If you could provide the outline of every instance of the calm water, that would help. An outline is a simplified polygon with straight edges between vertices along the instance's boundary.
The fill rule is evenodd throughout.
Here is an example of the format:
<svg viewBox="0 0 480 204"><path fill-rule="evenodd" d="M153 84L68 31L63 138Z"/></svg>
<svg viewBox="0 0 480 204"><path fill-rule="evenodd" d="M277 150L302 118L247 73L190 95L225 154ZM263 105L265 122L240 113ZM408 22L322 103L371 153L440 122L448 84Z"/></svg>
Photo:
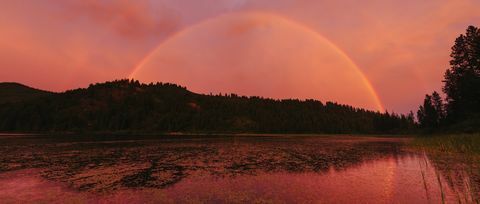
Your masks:
<svg viewBox="0 0 480 204"><path fill-rule="evenodd" d="M95 137L12 135L2 135L0 139L0 202L49 202L149 203L252 203L391 203L461 203L475 202L478 195L476 188L478 181L472 172L460 164L453 168L443 168L446 163L431 159L424 153L407 150L404 144L410 140L403 138L387 138L332 136L325 137L319 136L168 136L146 137Z"/></svg>

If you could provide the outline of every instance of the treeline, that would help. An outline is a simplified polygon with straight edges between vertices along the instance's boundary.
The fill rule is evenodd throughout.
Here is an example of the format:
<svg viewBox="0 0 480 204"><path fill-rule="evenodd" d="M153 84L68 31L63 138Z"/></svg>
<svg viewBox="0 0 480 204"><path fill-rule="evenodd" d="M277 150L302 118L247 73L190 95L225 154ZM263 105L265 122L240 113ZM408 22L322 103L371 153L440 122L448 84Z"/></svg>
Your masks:
<svg viewBox="0 0 480 204"><path fill-rule="evenodd" d="M365 134L386 133L405 133L415 128L413 113L407 116L387 113L375 112L329 102L324 103L314 100L276 100L257 97L246 97L233 94L225 95L205 95L193 93L182 87L172 84L142 84L137 81L129 80L118 80L116 81L92 85L85 89L79 89L41 97L34 100L3 104L0 108L0 131L115 131L138 132L200 132L297 133L361 133Z"/></svg>
<svg viewBox="0 0 480 204"><path fill-rule="evenodd" d="M452 48L450 66L446 71L444 75L444 85L442 90L446 97L443 100L439 93L434 92L430 95L426 95L423 105L421 105L417 113L418 120L421 127L429 132L442 131L467 132L476 132L480 131L480 29L473 26L469 26L465 34L460 35L456 40L455 44Z"/></svg>
<svg viewBox="0 0 480 204"><path fill-rule="evenodd" d="M36 89L17 83L16 83L2 82L4 83L0 83L0 105L7 102L14 102L23 101L36 98L38 97L53 94L50 92L44 91Z"/></svg>

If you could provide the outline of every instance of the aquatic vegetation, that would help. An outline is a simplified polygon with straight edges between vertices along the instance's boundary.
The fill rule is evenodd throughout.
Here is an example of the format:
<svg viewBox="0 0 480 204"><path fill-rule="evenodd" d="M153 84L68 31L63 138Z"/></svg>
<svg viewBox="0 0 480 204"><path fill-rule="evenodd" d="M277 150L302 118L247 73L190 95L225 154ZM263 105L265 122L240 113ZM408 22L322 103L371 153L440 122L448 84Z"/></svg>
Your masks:
<svg viewBox="0 0 480 204"><path fill-rule="evenodd" d="M478 182L471 172L456 176L441 169L442 160L431 159L430 155L407 149L410 138L343 136L260 135L228 136L141 136L120 138L113 136L96 137L63 135L59 136L16 136L0 137L0 198L12 201L49 202L116 202L145 203L153 200L164 203L239 203L272 202L302 203L335 202L346 203L357 201L369 203L381 201L385 203L398 202L409 203L415 201L436 203L461 201L465 202L476 201L477 196L472 196Z"/></svg>
<svg viewBox="0 0 480 204"><path fill-rule="evenodd" d="M475 134L460 134L444 135L426 136L422 136L416 137L414 141L412 142L412 146L425 150L431 153L462 154L463 156L467 156L476 157L480 156L480 132Z"/></svg>
<svg viewBox="0 0 480 204"><path fill-rule="evenodd" d="M423 151L431 159L432 163L438 171L437 174L443 176L446 180L448 185L459 194L466 194L462 196L467 199L463 202L480 202L480 134L475 134L440 135L416 137L411 143L411 146L418 151Z"/></svg>
<svg viewBox="0 0 480 204"><path fill-rule="evenodd" d="M209 138L180 136L166 136L153 139L135 139L127 138L123 140L90 140L83 138L21 138L14 140L5 140L0 149L0 172L35 168L40 169L43 177L56 181L65 182L76 189L90 191L109 191L121 188L166 188L177 183L191 175L205 174L221 177L243 175L253 175L263 172L324 172L331 169L340 170L382 157L401 154L402 139L390 138L365 139L348 137L339 138L327 137L319 139L315 137L283 137L279 136L267 137L236 137L230 136Z"/></svg>

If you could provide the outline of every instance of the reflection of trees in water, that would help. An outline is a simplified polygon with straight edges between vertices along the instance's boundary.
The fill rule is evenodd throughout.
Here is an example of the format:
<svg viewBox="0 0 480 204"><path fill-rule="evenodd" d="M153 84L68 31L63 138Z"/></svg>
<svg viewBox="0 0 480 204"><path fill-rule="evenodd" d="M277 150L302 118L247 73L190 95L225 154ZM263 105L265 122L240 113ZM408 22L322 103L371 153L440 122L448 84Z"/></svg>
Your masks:
<svg viewBox="0 0 480 204"><path fill-rule="evenodd" d="M480 203L480 169L478 165L478 160L465 155L455 154L446 154L432 153L424 156L429 158L429 164L433 165L438 177L444 179L439 179L439 186L445 186L451 189L457 198L459 203Z"/></svg>
<svg viewBox="0 0 480 204"><path fill-rule="evenodd" d="M41 168L43 176L49 179L65 182L78 189L96 191L107 191L122 188L165 188L174 184L187 177L200 176L214 176L223 177L247 175L269 172L290 172L294 173L309 172L316 172L320 173L332 170L341 171L380 158L392 157L397 161L404 153L402 149L402 142L384 139L376 140L368 140L354 139L344 140L305 138L263 138L233 137L231 138L217 138L209 140L198 139L184 140L158 140L101 142L53 142L49 140L43 143L38 141L33 145L31 140L24 143L11 144L0 148L1 160L0 172L31 168Z"/></svg>

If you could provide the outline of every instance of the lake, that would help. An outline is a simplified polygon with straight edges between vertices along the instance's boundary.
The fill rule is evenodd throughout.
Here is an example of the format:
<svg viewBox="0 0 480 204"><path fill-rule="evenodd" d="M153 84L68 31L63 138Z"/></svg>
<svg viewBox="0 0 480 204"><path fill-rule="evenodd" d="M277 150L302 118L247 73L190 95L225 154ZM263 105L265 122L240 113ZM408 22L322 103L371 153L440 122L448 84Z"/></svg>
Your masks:
<svg viewBox="0 0 480 204"><path fill-rule="evenodd" d="M112 136L49 136L12 134L0 136L0 201L8 203L41 202L46 203L80 202L109 203L305 203L465 203L478 201L478 177L462 164L456 165L452 168L445 168L446 161L408 148L409 138L344 136L266 135L146 136L130 137Z"/></svg>

